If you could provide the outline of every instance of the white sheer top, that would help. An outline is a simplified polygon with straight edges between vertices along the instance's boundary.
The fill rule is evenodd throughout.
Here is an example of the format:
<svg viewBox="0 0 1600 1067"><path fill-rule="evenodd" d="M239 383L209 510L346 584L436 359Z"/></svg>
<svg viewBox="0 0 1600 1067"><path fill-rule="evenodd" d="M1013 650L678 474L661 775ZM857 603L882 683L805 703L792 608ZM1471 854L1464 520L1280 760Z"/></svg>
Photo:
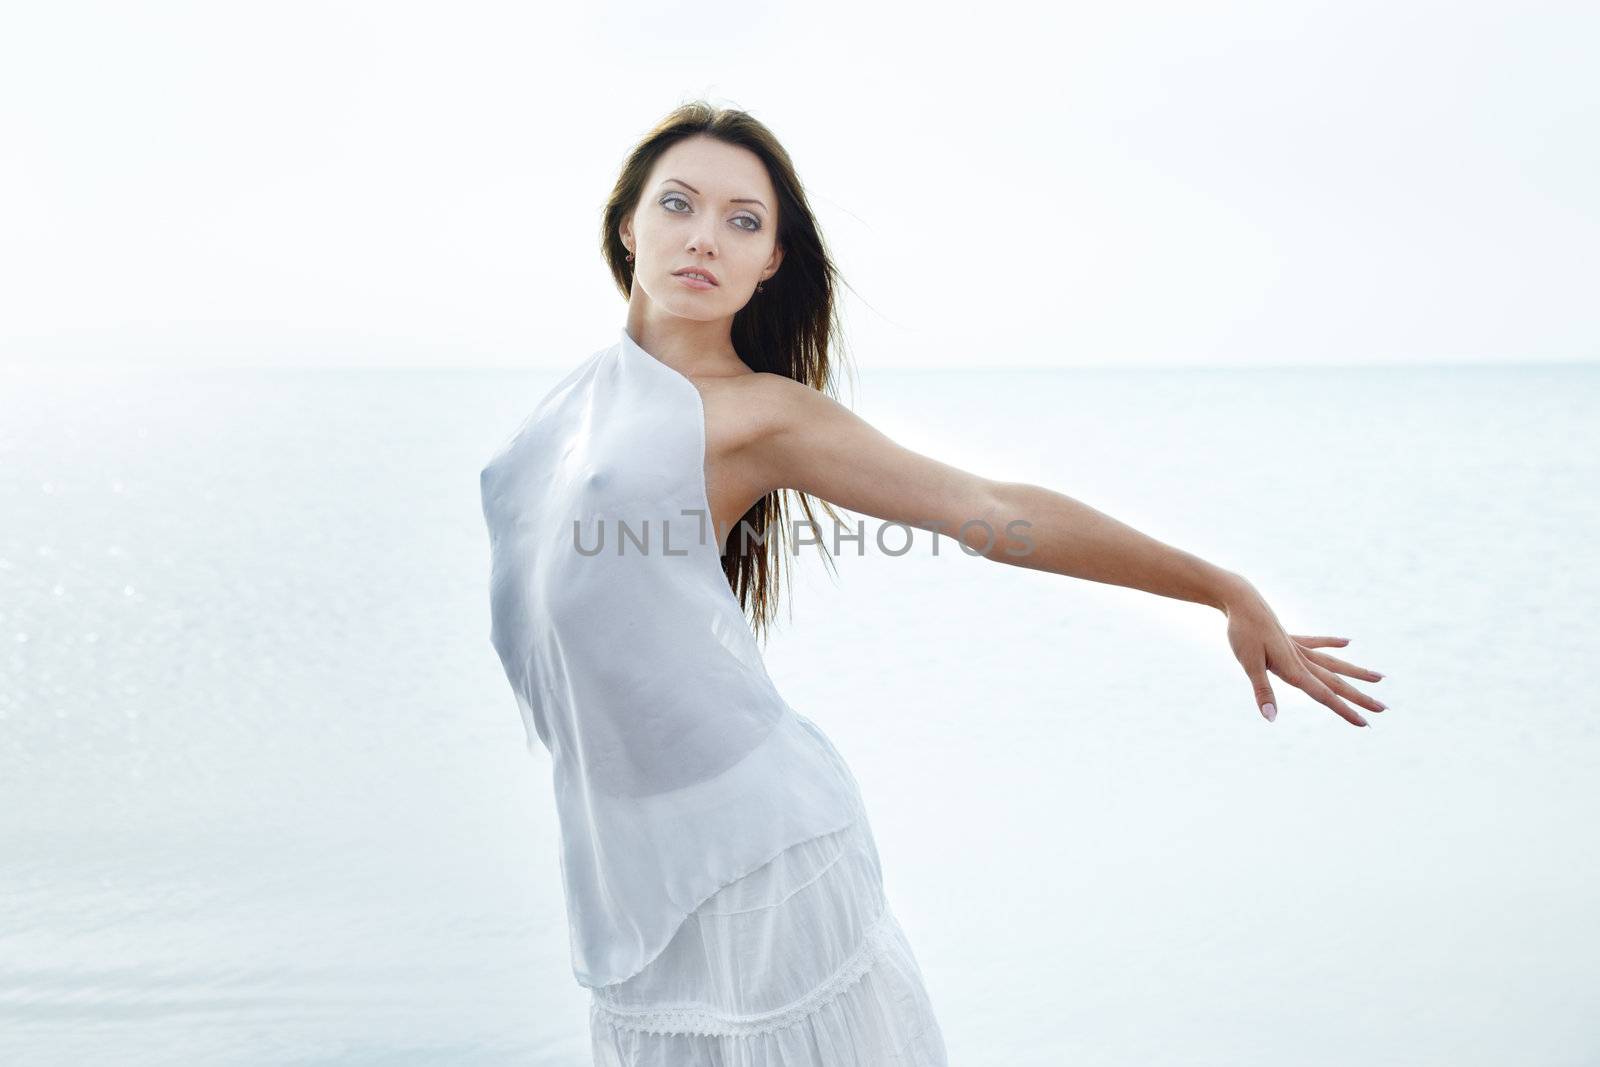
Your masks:
<svg viewBox="0 0 1600 1067"><path fill-rule="evenodd" d="M831 745L782 699L767 672L752 630L722 570L706 491L704 407L696 385L640 347L624 328L617 343L591 355L558 382L481 472L482 505L490 540L491 643L499 654L525 726L530 753L537 739L551 754L573 968L580 985L593 988L619 983L638 973L661 952L685 917L719 889L771 860L791 845L847 827L857 815L854 781Z"/></svg>

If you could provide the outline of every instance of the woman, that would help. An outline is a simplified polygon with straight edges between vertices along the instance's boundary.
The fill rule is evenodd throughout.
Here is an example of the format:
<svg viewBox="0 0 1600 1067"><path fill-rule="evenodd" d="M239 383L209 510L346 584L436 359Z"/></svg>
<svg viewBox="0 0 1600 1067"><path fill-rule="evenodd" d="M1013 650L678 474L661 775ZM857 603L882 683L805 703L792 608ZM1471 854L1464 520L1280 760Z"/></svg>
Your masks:
<svg viewBox="0 0 1600 1067"><path fill-rule="evenodd" d="M674 110L629 155L604 214L602 248L629 310L617 342L592 354L556 385L480 475L491 541L492 640L505 667L529 736L551 751L574 974L591 992L590 1030L596 1063L614 1065L945 1064L945 1044L914 955L884 897L879 860L856 780L825 734L776 692L755 642L776 604L775 573L790 535L781 490L796 491L809 520L808 494L854 511L954 536L989 559L1212 605L1227 615L1229 640L1268 722L1276 715L1269 670L1358 726L1383 706L1338 677L1380 678L1317 649L1345 639L1289 636L1247 580L1147 537L1089 507L1039 486L984 479L897 446L829 396L835 274L789 158L767 129L745 113L696 103Z"/></svg>

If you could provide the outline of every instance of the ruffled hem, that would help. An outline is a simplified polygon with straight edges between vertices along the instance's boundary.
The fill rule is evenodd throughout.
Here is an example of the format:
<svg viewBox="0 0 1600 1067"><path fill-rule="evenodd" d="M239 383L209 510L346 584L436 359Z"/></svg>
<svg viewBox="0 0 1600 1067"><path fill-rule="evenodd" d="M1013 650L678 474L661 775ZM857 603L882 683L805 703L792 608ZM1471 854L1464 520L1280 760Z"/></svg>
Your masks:
<svg viewBox="0 0 1600 1067"><path fill-rule="evenodd" d="M775 1011L737 1016L687 1006L649 1009L632 1009L607 1005L595 999L594 1012L600 1020L620 1029L663 1035L750 1036L769 1033L794 1025L838 998L864 977L886 952L894 932L889 910L885 908L868 932L857 952L821 985L799 1001Z"/></svg>
<svg viewBox="0 0 1600 1067"><path fill-rule="evenodd" d="M884 894L880 860L864 808L846 828L790 846L771 862L719 890L682 923L667 947L641 972L626 982L592 990L590 1022L595 1067L942 1067L946 1062L942 1036L915 955Z"/></svg>
<svg viewBox="0 0 1600 1067"><path fill-rule="evenodd" d="M864 945L819 988L781 1009L758 1016L721 1013L690 1005L620 1008L595 1002L589 1016L595 1067L926 1067L949 1067L944 1040L909 943L887 905Z"/></svg>

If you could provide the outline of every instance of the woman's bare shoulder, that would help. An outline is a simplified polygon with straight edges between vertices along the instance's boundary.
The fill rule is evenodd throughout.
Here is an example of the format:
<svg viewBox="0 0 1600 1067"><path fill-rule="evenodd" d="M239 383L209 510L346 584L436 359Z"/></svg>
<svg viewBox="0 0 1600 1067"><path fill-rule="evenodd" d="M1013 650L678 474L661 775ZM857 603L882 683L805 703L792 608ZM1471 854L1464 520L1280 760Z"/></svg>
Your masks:
<svg viewBox="0 0 1600 1067"><path fill-rule="evenodd" d="M703 391L708 407L708 418L712 417L711 408L716 407L721 417L736 424L740 429L732 435L744 441L752 436L777 429L785 418L796 415L811 396L822 396L803 383L777 373L760 371L702 378Z"/></svg>
<svg viewBox="0 0 1600 1067"><path fill-rule="evenodd" d="M786 415L794 416L825 395L804 383L774 372L753 371L748 374L735 376L729 379L741 403L754 417L769 423Z"/></svg>

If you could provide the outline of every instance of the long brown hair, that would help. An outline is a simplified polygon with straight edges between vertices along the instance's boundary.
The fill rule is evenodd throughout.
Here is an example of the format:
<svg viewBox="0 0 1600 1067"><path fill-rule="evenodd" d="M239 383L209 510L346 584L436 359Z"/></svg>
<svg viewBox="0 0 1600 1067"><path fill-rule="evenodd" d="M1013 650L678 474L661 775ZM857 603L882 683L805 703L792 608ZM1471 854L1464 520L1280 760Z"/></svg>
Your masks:
<svg viewBox="0 0 1600 1067"><path fill-rule="evenodd" d="M763 283L763 289L733 316L731 340L742 361L754 371L778 373L835 397L832 350L838 350L844 360L844 337L835 297L837 285L844 284L829 254L788 153L766 126L742 110L716 107L700 99L676 107L651 129L628 154L605 208L602 223L602 253L625 300L632 296L633 268L619 234L621 220L638 205L655 162L673 143L701 134L750 150L761 159L777 194L778 241L785 253L778 271ZM764 641L779 599L778 590L791 534L784 495L793 492L810 523L816 524L809 494L786 488L766 495L749 509L729 534L730 549L720 557L724 572L757 637ZM820 535L816 544L831 570L834 563ZM839 516L826 500L815 500L838 523ZM776 538L765 534L774 524L779 529Z"/></svg>

